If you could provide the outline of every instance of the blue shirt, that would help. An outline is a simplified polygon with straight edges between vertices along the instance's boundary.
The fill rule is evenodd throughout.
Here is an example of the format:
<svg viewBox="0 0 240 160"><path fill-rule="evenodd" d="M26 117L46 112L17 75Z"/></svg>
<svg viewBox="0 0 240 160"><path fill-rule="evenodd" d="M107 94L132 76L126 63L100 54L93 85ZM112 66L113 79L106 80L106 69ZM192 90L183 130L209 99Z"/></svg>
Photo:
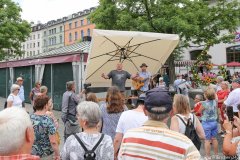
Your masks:
<svg viewBox="0 0 240 160"><path fill-rule="evenodd" d="M25 101L24 90L23 84L21 87L20 85L20 89L18 95L22 101L23 103Z"/></svg>
<svg viewBox="0 0 240 160"><path fill-rule="evenodd" d="M149 81L151 76L150 72L139 72L139 76L143 78L144 78L144 86L143 86L139 89L142 91L148 91L149 87L148 89Z"/></svg>
<svg viewBox="0 0 240 160"><path fill-rule="evenodd" d="M208 100L201 102L203 107L204 107L204 111L203 109L201 120L204 121L216 121L217 119L217 104L215 100Z"/></svg>

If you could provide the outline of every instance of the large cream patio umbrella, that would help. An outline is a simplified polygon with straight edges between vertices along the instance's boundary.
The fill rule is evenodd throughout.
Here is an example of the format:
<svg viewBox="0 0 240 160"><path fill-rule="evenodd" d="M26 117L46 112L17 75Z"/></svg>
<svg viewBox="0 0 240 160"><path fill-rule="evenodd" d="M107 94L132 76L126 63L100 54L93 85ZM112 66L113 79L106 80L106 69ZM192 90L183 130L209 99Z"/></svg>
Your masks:
<svg viewBox="0 0 240 160"><path fill-rule="evenodd" d="M122 61L123 65L123 69L127 71L132 74L136 74L140 69L140 65L145 62L148 66L147 70L153 74L157 73L174 49L178 44L179 40L179 36L175 34L168 34L156 33L144 32L124 31L102 30L94 29L92 35L92 40L86 68L85 83L91 83L93 87L107 87L111 86L111 81L103 79L101 76L102 73L108 74L112 70L116 69L116 64ZM126 86L131 86L131 81L127 80Z"/></svg>

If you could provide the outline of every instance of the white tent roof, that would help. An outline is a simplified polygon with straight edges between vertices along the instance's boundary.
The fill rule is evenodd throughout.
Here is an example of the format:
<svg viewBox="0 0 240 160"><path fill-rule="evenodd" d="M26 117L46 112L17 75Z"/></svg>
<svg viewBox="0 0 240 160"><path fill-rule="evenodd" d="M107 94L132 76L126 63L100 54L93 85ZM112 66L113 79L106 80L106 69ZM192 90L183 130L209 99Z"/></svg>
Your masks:
<svg viewBox="0 0 240 160"><path fill-rule="evenodd" d="M147 70L154 74L158 71L165 62L174 49L178 44L179 40L179 36L175 34L169 34L155 33L143 32L123 31L101 30L95 29L93 30L91 46L88 59L86 71L86 82L90 82L95 87L103 87L110 86L111 82L100 77L102 73L108 73L112 70L116 69L116 65L120 60L123 64L123 69L127 71L132 74L136 74L140 68L139 66L143 63L145 63L149 66ZM129 82L127 86L130 86Z"/></svg>

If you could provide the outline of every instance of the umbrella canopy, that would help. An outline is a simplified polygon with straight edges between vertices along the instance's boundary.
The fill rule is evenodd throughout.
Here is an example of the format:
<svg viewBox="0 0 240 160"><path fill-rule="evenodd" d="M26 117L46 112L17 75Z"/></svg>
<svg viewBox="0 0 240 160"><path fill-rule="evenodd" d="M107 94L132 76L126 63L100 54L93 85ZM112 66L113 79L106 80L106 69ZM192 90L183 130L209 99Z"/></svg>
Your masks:
<svg viewBox="0 0 240 160"><path fill-rule="evenodd" d="M174 34L168 34L154 33L142 32L124 31L120 31L102 30L94 29L92 35L92 41L87 63L85 79L85 83L92 83L92 86L97 87L103 87L110 86L110 82L100 77L102 73L108 73L112 70L116 69L116 64L120 62L123 63L123 69L127 71L132 74L136 74L139 70L142 63L146 63L148 66L148 70L153 74L157 72L165 62L174 49L178 44L179 40L179 36ZM126 86L130 86L129 80Z"/></svg>
<svg viewBox="0 0 240 160"><path fill-rule="evenodd" d="M240 65L240 63L238 62L232 62L225 64L229 67L239 67Z"/></svg>

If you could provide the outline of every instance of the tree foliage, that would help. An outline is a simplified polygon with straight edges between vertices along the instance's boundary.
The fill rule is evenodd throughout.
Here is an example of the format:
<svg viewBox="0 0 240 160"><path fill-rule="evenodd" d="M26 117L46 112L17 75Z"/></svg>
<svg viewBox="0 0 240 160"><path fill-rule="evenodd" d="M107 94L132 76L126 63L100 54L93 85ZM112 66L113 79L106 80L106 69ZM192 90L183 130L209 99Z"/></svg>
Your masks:
<svg viewBox="0 0 240 160"><path fill-rule="evenodd" d="M20 16L21 9L19 5L15 3L10 0L0 0L0 60L6 58L8 58L13 57L17 55L21 55L21 43L25 41L29 35L31 31L31 27L29 23L26 21L21 19L21 14Z"/></svg>
<svg viewBox="0 0 240 160"><path fill-rule="evenodd" d="M96 28L103 29L120 30L135 31L156 32L174 34L178 34L180 37L180 45L175 49L174 53L179 57L179 53L181 53L183 48L192 47L206 47L206 51L209 47L222 42L226 43L233 41L235 32L239 24L240 10L240 3L236 0L218 0L213 2L204 0L100 0L100 4L96 11L91 14L91 18L96 25ZM173 55L171 55L168 64L173 67ZM175 74L173 70L173 74Z"/></svg>

